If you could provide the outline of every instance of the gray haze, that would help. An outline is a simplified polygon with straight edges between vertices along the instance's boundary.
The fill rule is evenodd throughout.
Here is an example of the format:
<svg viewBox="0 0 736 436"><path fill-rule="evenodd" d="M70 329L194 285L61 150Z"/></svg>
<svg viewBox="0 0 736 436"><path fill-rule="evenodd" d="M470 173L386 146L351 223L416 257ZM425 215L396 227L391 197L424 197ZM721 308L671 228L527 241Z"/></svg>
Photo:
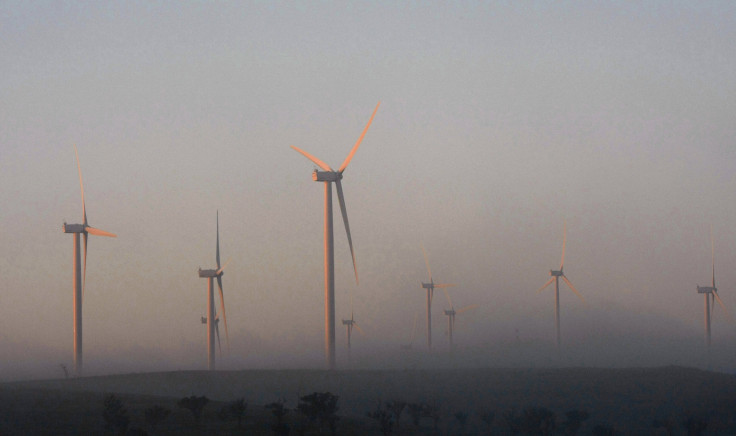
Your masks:
<svg viewBox="0 0 736 436"><path fill-rule="evenodd" d="M323 187L311 180L312 164L288 147L294 144L337 168L354 144L378 100L383 102L343 181L361 285L355 285L347 241L338 212L335 216L337 317L349 317L352 293L356 319L366 334L354 336L354 361L358 366L587 366L693 365L734 372L736 325L716 306L713 324L713 352L709 362L703 341L703 300L694 287L711 282L709 226L714 230L717 285L728 309L736 311L736 172L736 5L732 2L656 2L617 4L525 2L483 4L324 2L181 3L177 2L74 3L12 1L0 3L0 271L2 278L0 329L0 379L60 376L59 363L72 364L72 235L62 234L62 223L83 221L73 144L79 148L90 225L118 234L118 239L90 237L84 317L85 367L88 373L202 368L206 367L204 315L206 282L196 272L215 264L215 210L220 209L221 257L233 259L223 277L232 350L221 361L224 368L323 367ZM450 290L456 307L477 303L479 308L457 316L457 353L452 361L447 355L445 298L436 293L433 315L436 353L424 354L424 294L419 280L428 280L420 244L426 246L435 280L459 284ZM554 350L553 290L535 293L559 264L564 220L568 229L565 273L588 301L584 306L564 285L561 290L563 349ZM413 353L402 353L416 312L420 313ZM338 329L338 363L346 365L344 330Z"/></svg>

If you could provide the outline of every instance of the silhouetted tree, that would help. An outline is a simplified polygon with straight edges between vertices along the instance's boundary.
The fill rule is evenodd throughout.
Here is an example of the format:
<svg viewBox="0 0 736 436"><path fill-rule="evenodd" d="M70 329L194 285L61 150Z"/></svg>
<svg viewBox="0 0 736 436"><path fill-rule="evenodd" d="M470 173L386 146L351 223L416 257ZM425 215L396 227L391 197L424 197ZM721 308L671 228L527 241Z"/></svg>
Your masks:
<svg viewBox="0 0 736 436"><path fill-rule="evenodd" d="M417 427L419 426L421 417L422 417L422 412L425 406L421 403L411 403L407 405L408 409L408 412L412 420L413 424Z"/></svg>
<svg viewBox="0 0 736 436"><path fill-rule="evenodd" d="M407 403L403 401L397 401L396 400L386 403L386 407L390 409L394 416L395 423L397 428L400 428L400 419L403 412L407 405Z"/></svg>
<svg viewBox="0 0 736 436"><path fill-rule="evenodd" d="M707 427L707 419L703 417L690 415L683 419L682 424L683 428L687 431L688 436L699 436L704 432Z"/></svg>
<svg viewBox="0 0 736 436"><path fill-rule="evenodd" d="M159 405L155 405L155 406L145 409L144 414L145 422L150 426L151 430L155 432L157 426L170 415L171 411L170 409L163 407Z"/></svg>
<svg viewBox="0 0 736 436"><path fill-rule="evenodd" d="M105 395L103 402L104 408L103 413L103 417L105 421L105 428L108 430L113 431L117 430L120 435L125 434L129 426L130 420L121 400L113 394Z"/></svg>
<svg viewBox="0 0 736 436"><path fill-rule="evenodd" d="M434 404L424 404L422 408L422 416L428 418L432 420L434 429L437 430L439 426L439 423L441 419L441 415L440 410L438 406Z"/></svg>
<svg viewBox="0 0 736 436"><path fill-rule="evenodd" d="M562 426L565 434L571 436L576 435L580 428L583 422L587 420L589 416L588 412L584 411L576 410L572 410L565 413L566 419Z"/></svg>
<svg viewBox="0 0 736 436"><path fill-rule="evenodd" d="M454 415L455 420L457 421L460 427L460 433L464 435L466 425L467 423L468 414L467 413L462 411L457 411Z"/></svg>
<svg viewBox="0 0 736 436"><path fill-rule="evenodd" d="M481 419L487 426L489 434L492 432L492 429L495 418L495 412L490 410L486 410L478 412L478 414Z"/></svg>
<svg viewBox="0 0 736 436"><path fill-rule="evenodd" d="M509 409L502 413L502 418L504 422L507 426L511 434L514 435L518 434L522 429L522 419L517 409L514 407Z"/></svg>
<svg viewBox="0 0 736 436"><path fill-rule="evenodd" d="M280 400L266 405L265 408L270 409L275 418L276 423L272 425L272 429L275 435L280 436L287 436L290 432L290 427L284 422L284 418L288 413L289 409L285 407L285 400Z"/></svg>
<svg viewBox="0 0 736 436"><path fill-rule="evenodd" d="M671 417L663 420L653 419L652 425L654 429L663 429L670 436L674 436L675 422Z"/></svg>
<svg viewBox="0 0 736 436"><path fill-rule="evenodd" d="M190 410L195 420L195 424L199 425L201 416L204 408L209 402L209 399L205 396L197 396L193 395L189 397L185 397L178 401L177 406Z"/></svg>
<svg viewBox="0 0 736 436"><path fill-rule="evenodd" d="M315 392L300 398L297 409L307 417L310 422L317 422L320 428L326 423L332 434L336 434L336 424L339 418L336 413L339 409L338 403L339 397L328 392Z"/></svg>
<svg viewBox="0 0 736 436"><path fill-rule="evenodd" d="M528 434L533 435L549 435L553 433L556 427L556 415L551 411L543 407L526 407L521 414L522 430Z"/></svg>
<svg viewBox="0 0 736 436"><path fill-rule="evenodd" d="M248 404L244 400L244 398L239 398L223 406L218 413L218 417L223 421L227 421L231 419L236 419L238 427L241 427L243 418L247 409Z"/></svg>
<svg viewBox="0 0 736 436"><path fill-rule="evenodd" d="M612 436L615 434L613 425L603 424L598 424L593 428L592 433L595 436Z"/></svg>
<svg viewBox="0 0 736 436"><path fill-rule="evenodd" d="M384 436L387 436L391 434L393 430L394 418L394 413L391 409L390 403L386 403L386 407L384 409L379 402L375 410L367 413L368 417L377 421L379 425L381 432Z"/></svg>

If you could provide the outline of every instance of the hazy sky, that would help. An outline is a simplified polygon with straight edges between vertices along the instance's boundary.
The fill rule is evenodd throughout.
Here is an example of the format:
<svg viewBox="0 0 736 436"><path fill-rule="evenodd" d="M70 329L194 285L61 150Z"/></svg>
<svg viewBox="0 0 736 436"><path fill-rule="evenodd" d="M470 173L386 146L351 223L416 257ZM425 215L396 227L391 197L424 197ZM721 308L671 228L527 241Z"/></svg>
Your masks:
<svg viewBox="0 0 736 436"><path fill-rule="evenodd" d="M439 356L401 355L398 346L409 342L415 312L420 318L414 348L424 348L424 294L419 282L428 279L420 247L425 245L436 281L458 283L450 290L457 308L477 302L479 309L458 315L456 343L474 365L587 365L703 364L703 300L694 287L710 282L710 225L714 226L717 285L727 307L736 313L736 43L736 4L730 1L617 3L503 2L494 3L416 2L8 2L0 3L0 268L3 277L0 310L0 378L19 370L25 377L52 372L72 359L72 236L62 233L62 222L81 223L81 203L73 145L79 148L90 225L118 234L117 240L90 236L84 316L85 367L91 372L205 368L206 283L196 269L214 267L216 209L220 211L221 255L232 260L224 277L231 348L223 367L323 366L323 186L311 181L312 164L288 146L298 146L338 168L380 100L381 106L343 181L361 283L356 287L341 217L335 213L337 319L348 316L353 292L356 319L366 333L354 339L356 360L369 365L368 354L403 364L410 358L422 364ZM564 220L568 228L565 272L587 300L586 306L564 287L561 292L564 357L551 352L554 339L553 291L534 293L559 265ZM736 328L718 307L713 321L716 367L734 371ZM436 294L433 317L436 349L446 349L444 297ZM338 362L345 362L344 330L338 329Z"/></svg>

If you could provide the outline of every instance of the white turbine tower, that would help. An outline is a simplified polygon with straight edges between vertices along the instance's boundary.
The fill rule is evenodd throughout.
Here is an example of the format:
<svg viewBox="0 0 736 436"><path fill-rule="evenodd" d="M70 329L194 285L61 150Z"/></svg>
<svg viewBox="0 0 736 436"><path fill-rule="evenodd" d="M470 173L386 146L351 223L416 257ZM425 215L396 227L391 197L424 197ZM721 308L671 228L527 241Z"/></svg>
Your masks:
<svg viewBox="0 0 736 436"><path fill-rule="evenodd" d="M353 262L357 285L358 281L357 270L343 192L341 184L343 173L356 152L373 120L379 106L380 101L375 108L369 120L362 133L340 168L336 171L324 162L304 151L292 145L292 148L306 157L324 171L314 170L312 176L314 181L324 182L325 190L325 201L324 214L325 220L324 233L325 319L325 353L328 368L332 370L336 367L335 350L335 319L334 284L334 253L332 207L332 181L336 184L338 198Z"/></svg>
<svg viewBox="0 0 736 436"><path fill-rule="evenodd" d="M426 252L422 245L422 250L429 276L429 283L421 282L423 289L426 289L426 307L427 335L428 350L432 348L431 323L431 305L433 297L433 292L435 288L445 288L455 286L455 284L436 284L434 283Z"/></svg>
<svg viewBox="0 0 736 436"><path fill-rule="evenodd" d="M731 317L730 313L720 298L718 292L715 281L714 250L714 240L711 228L712 256L712 282L710 287L701 287L696 284L697 293L704 294L704 311L705 321L704 319L706 345L710 348L711 342L711 306L714 307L715 299L720 304L729 318Z"/></svg>
<svg viewBox="0 0 736 436"><path fill-rule="evenodd" d="M559 291L559 278L562 278L574 293L585 303L585 300L579 292L575 288L569 280L564 274L563 269L565 253L566 233L566 222L563 228L563 234L562 257L559 270L550 270L550 274L551 278L537 291L540 292L548 286L554 281L555 283L555 315L556 337L557 344L559 347L561 343L560 326L560 314Z"/></svg>
<svg viewBox="0 0 736 436"><path fill-rule="evenodd" d="M229 261L220 267L219 236L219 210L217 216L216 262L218 268L214 269L203 270L199 268L198 273L199 277L208 279L207 296L207 317L202 317L202 322L207 324L207 342L208 368L211 372L215 370L215 336L217 332L217 341L219 342L219 329L218 324L219 318L216 314L213 281L216 277L219 289L221 306L226 333L226 339L229 349L229 338L225 308L224 297L222 282L223 271Z"/></svg>
<svg viewBox="0 0 736 436"><path fill-rule="evenodd" d="M74 252L73 263L74 287L73 300L74 324L73 328L74 334L74 366L76 375L81 377L83 364L82 339L82 306L86 277L86 265L88 238L88 234L110 237L115 237L117 235L88 226L81 169L79 161L77 148L74 146L75 153L78 169L80 184L83 209L83 224L63 224L63 229L65 233L74 233ZM80 234L82 234L84 243L83 247L84 253L83 270L80 271Z"/></svg>

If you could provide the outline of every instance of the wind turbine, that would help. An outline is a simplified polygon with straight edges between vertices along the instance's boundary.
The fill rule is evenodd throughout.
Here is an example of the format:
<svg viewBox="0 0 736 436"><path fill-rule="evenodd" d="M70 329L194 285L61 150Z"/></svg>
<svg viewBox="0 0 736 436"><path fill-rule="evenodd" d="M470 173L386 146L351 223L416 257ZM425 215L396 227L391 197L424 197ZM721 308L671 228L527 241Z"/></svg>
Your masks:
<svg viewBox="0 0 736 436"><path fill-rule="evenodd" d="M219 326L220 318L216 311L215 314L215 330L217 341L218 350L220 357L222 357L221 340L220 342ZM201 319L201 323L207 325L207 323L208 317L202 316Z"/></svg>
<svg viewBox="0 0 736 436"><path fill-rule="evenodd" d="M450 310L444 310L444 314L448 317L448 322L449 344L450 351L454 351L453 335L455 320L456 315L467 311L475 308L479 305L475 304L466 306L456 311L455 310L449 294L444 288L443 290L450 306Z"/></svg>
<svg viewBox="0 0 736 436"><path fill-rule="evenodd" d="M364 333L358 324L354 321L354 314L351 308L351 318L346 320L347 319L342 319L342 324L346 326L347 340L348 356L348 360L351 361L351 337L353 328L357 328L360 333L364 334Z"/></svg>
<svg viewBox="0 0 736 436"><path fill-rule="evenodd" d="M711 227L712 257L712 282L710 287L701 287L696 284L697 293L704 294L704 303L705 327L706 343L709 348L711 344L711 306L712 304L714 309L715 299L719 303L729 317L731 316L730 313L718 295L717 288L715 282L714 253L714 241Z"/></svg>
<svg viewBox="0 0 736 436"><path fill-rule="evenodd" d="M432 349L431 332L431 305L433 297L433 292L435 288L445 288L455 286L455 284L436 284L434 283L426 252L422 245L422 250L429 276L429 283L422 282L422 288L426 290L427 313L426 317L427 321L427 333L428 349Z"/></svg>
<svg viewBox="0 0 736 436"><path fill-rule="evenodd" d="M74 302L73 306L74 320L74 338L73 342L74 348L74 362L75 372L77 376L81 376L83 364L82 341L82 306L86 277L86 265L88 238L88 234L99 236L116 237L116 235L99 229L94 228L88 225L84 195L81 167L79 160L76 145L74 147L77 164L80 183L83 211L83 224L68 224L64 222L63 227L64 233L74 233L74 239L73 271L74 281ZM84 253L83 268L80 272L80 234L83 235L84 246L83 247Z"/></svg>
<svg viewBox="0 0 736 436"><path fill-rule="evenodd" d="M340 168L336 171L324 162L304 151L292 145L291 148L302 154L324 171L315 170L312 174L313 181L324 182L325 192L325 200L324 215L325 219L324 230L324 256L325 296L325 354L328 368L332 370L336 367L335 350L335 314L334 291L334 253L332 209L332 181L336 184L337 193L352 258L357 285L358 281L357 269L341 182L344 171L356 152L373 120L379 106L380 101L375 108L365 128Z"/></svg>
<svg viewBox="0 0 736 436"><path fill-rule="evenodd" d="M220 267L219 232L219 210L217 213L217 229L216 252L216 259L217 269L210 269L204 270L199 268L198 273L199 277L208 279L207 310L208 315L201 320L207 323L208 370L215 371L215 335L217 330L217 338L219 343L219 335L218 318L216 314L213 283L213 279L217 278L217 282L219 289L221 306L225 327L226 335L226 339L229 349L229 337L226 316L222 280L223 272L229 261Z"/></svg>
<svg viewBox="0 0 736 436"><path fill-rule="evenodd" d="M554 281L555 283L555 315L556 337L558 348L561 344L560 327L560 315L559 292L559 278L562 278L574 293L585 303L585 300L579 292L575 288L569 280L564 274L563 270L565 253L566 235L566 222L563 228L563 233L562 256L561 262L559 270L550 270L550 274L551 278L536 292L541 292Z"/></svg>

